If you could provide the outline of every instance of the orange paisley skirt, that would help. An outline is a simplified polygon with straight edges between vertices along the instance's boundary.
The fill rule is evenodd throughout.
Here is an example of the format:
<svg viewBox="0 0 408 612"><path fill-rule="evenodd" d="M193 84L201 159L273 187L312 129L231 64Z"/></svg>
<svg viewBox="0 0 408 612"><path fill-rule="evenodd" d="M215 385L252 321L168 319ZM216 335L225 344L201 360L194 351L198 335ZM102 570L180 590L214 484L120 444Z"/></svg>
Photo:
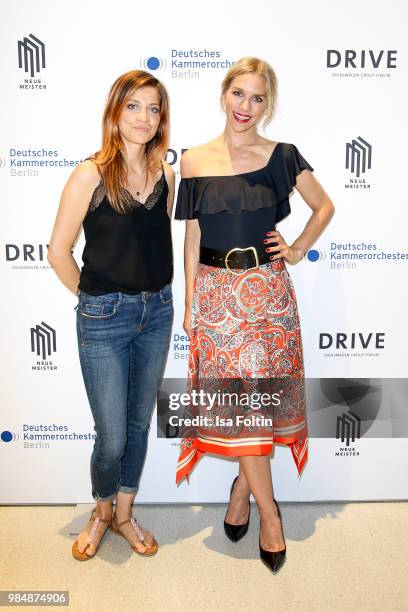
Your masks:
<svg viewBox="0 0 408 612"><path fill-rule="evenodd" d="M304 381L304 367L300 325L294 288L283 258L236 275L227 269L198 264L193 296L188 374L189 389L194 388L202 379L267 379L276 378L295 381ZM272 430L263 431L231 437L197 428L194 436L182 439L176 474L176 484L188 476L199 459L206 453L227 457L236 457L250 455L270 455L274 443L290 446L299 477L308 458L308 440L304 386L299 386L302 390L294 402L287 403L274 413Z"/></svg>

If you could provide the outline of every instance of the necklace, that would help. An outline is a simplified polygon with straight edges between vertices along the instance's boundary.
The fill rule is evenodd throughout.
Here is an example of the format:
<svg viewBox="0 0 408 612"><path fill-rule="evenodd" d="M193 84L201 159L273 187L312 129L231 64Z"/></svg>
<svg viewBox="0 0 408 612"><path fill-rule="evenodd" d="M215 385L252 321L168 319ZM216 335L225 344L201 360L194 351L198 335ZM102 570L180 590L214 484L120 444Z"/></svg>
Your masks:
<svg viewBox="0 0 408 612"><path fill-rule="evenodd" d="M144 186L143 191L136 191L136 195L138 196L145 192L147 184L148 178L148 170L146 169L145 177L145 182Z"/></svg>
<svg viewBox="0 0 408 612"><path fill-rule="evenodd" d="M138 196L140 196L144 194L146 190L147 184L149 181L149 169L146 165L145 168L145 178L144 185L143 189L136 189L135 185L132 186L130 182L126 183L128 184L128 189L125 189L133 200L137 198L139 199L138 200L136 200L142 204L144 204L143 200ZM131 189L134 190L133 193L136 194L136 198L135 197L132 193Z"/></svg>

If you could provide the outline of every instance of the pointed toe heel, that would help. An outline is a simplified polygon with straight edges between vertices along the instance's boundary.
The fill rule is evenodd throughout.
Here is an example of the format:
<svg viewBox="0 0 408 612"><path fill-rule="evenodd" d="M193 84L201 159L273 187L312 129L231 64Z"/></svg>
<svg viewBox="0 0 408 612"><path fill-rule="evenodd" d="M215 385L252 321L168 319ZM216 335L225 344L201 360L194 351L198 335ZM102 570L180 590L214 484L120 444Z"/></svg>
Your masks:
<svg viewBox="0 0 408 612"><path fill-rule="evenodd" d="M248 522L242 525L234 525L227 523L224 519L224 531L228 538L233 542L237 542L245 536L248 531L249 525L249 518Z"/></svg>
<svg viewBox="0 0 408 612"><path fill-rule="evenodd" d="M250 513L250 503L248 499L248 519L246 523L241 525L234 525L229 523L224 520L224 531L227 536L231 541L235 543L244 537L247 532L249 527ZM234 480L231 487L230 494L230 500L237 478L238 480L238 475Z"/></svg>
<svg viewBox="0 0 408 612"><path fill-rule="evenodd" d="M274 552L263 549L259 538L259 544L260 558L263 563L271 570L273 574L276 574L283 565L286 559L286 544L283 532L283 525L282 527L282 533L283 539L285 543L285 548L279 551ZM281 513L278 503L274 498L274 502L276 505L278 514L282 526Z"/></svg>
<svg viewBox="0 0 408 612"><path fill-rule="evenodd" d="M259 542L260 557L261 561L271 570L273 574L277 573L284 563L286 558L286 547L281 551L273 552L264 550Z"/></svg>

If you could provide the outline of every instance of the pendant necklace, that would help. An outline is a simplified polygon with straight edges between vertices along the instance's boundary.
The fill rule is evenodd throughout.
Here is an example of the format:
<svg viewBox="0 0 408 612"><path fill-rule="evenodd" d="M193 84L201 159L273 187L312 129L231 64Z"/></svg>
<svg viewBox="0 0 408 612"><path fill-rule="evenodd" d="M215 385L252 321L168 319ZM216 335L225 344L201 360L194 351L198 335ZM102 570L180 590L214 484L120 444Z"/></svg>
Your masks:
<svg viewBox="0 0 408 612"><path fill-rule="evenodd" d="M146 167L146 175L145 182L144 186L143 191L136 191L136 195L139 196L145 192L148 180L148 170Z"/></svg>

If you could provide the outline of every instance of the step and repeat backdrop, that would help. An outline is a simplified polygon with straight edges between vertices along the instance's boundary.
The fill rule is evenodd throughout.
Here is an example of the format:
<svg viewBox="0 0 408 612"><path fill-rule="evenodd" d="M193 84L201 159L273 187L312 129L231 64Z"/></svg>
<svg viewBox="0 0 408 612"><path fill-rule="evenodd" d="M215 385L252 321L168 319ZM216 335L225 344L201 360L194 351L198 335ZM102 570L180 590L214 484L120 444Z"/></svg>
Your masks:
<svg viewBox="0 0 408 612"><path fill-rule="evenodd" d="M0 118L1 243L0 260L2 283L1 318L2 348L0 434L0 503L73 503L90 501L89 461L95 434L80 371L75 335L76 299L62 286L47 262L47 248L62 188L76 165L99 148L101 118L108 90L117 76L136 67L150 71L166 84L171 98L171 143L167 158L179 179L179 162L183 150L210 140L222 131L224 118L219 102L221 80L229 67L242 56L255 55L272 63L280 82L277 114L264 135L273 140L295 143L335 203L336 215L325 233L297 266L289 268L297 293L301 317L307 376L312 379L309 391L310 439L308 463L299 479L288 447L276 446L272 461L276 497L288 501L408 499L408 444L407 409L407 328L408 202L404 181L406 174L407 41L405 27L408 9L403 1L356 3L349 0L327 4L324 0L245 3L163 1L147 4L131 2L23 0L1 2L1 43L2 111ZM199 463L188 484L174 485L179 440L158 438L155 418L152 424L148 455L138 498L142 502L221 502L227 499L230 482L238 464L208 456ZM175 267L174 288L175 319L165 377L185 378L189 345L182 327L184 296L183 257L184 222L173 221ZM292 214L278 227L289 243L302 231L311 211L296 191L291 198ZM81 266L82 237L73 253Z"/></svg>

